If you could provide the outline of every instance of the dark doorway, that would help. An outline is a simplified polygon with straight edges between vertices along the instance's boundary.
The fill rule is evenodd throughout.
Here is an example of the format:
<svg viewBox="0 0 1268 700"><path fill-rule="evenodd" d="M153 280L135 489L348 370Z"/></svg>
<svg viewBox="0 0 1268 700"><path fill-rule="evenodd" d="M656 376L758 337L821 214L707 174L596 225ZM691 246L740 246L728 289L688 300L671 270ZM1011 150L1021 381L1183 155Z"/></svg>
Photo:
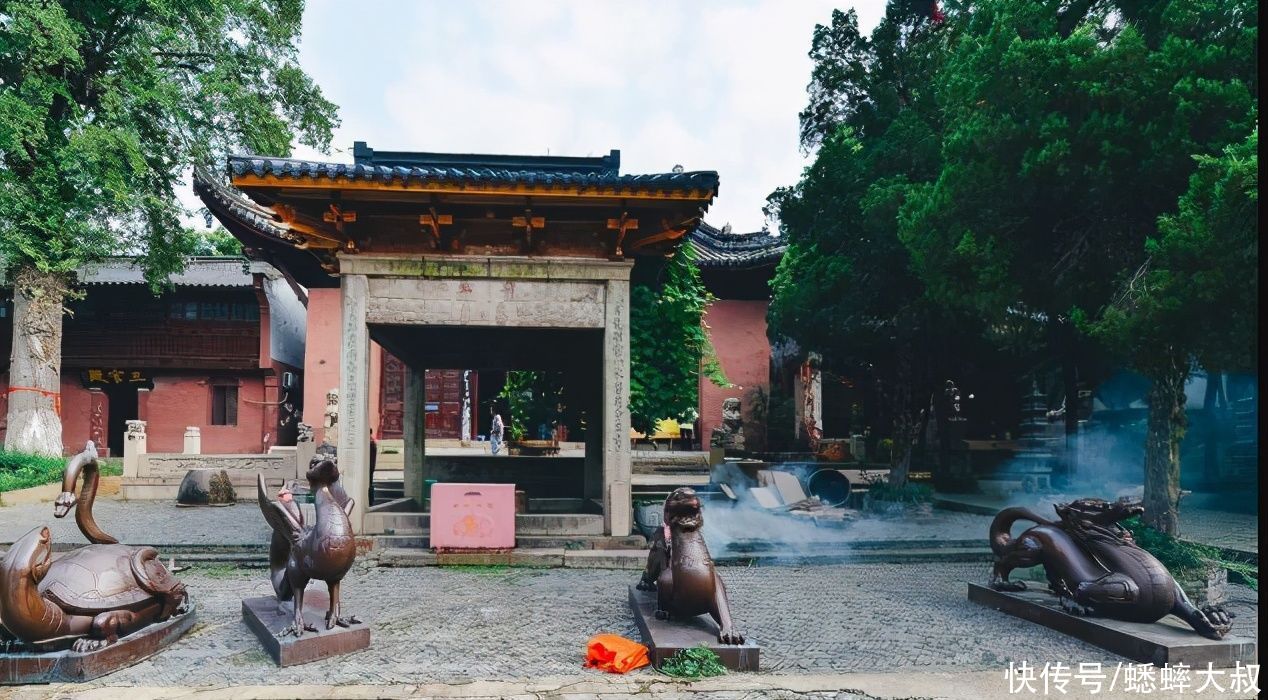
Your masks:
<svg viewBox="0 0 1268 700"><path fill-rule="evenodd" d="M138 419L138 390L136 386L121 385L123 386L110 386L104 389L108 402L108 412L107 443L112 456L122 455L126 428L126 421Z"/></svg>

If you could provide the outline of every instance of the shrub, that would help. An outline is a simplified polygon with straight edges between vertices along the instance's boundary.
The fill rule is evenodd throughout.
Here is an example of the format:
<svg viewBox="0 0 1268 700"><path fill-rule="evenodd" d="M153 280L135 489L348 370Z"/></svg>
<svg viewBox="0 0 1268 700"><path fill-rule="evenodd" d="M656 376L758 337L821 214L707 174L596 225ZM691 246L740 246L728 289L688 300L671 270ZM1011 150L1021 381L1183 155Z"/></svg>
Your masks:
<svg viewBox="0 0 1268 700"><path fill-rule="evenodd" d="M1258 565L1228 558L1216 547L1182 540L1145 525L1137 516L1122 522L1139 546L1154 556L1177 578L1182 578L1191 573L1201 573L1214 566L1225 568L1230 572L1232 580L1242 583L1257 591Z"/></svg>
<svg viewBox="0 0 1268 700"><path fill-rule="evenodd" d="M909 503L913 504L931 502L933 495L933 489L926 484L922 484L909 482L902 486L894 486L887 482L873 482L868 489L868 496L874 501Z"/></svg>
<svg viewBox="0 0 1268 700"><path fill-rule="evenodd" d="M61 481L66 460L61 458L32 455L18 452L0 450L0 493ZM122 473L121 464L117 462L102 460L100 464L102 475L118 475Z"/></svg>

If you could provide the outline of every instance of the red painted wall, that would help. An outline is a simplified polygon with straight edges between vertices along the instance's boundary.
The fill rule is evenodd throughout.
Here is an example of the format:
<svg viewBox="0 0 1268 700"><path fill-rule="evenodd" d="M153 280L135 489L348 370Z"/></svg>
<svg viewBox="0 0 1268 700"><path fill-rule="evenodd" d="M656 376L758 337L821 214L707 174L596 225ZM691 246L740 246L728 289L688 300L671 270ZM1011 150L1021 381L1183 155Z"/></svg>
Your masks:
<svg viewBox="0 0 1268 700"><path fill-rule="evenodd" d="M749 400L752 390L759 387L769 392L769 368L771 349L766 333L766 315L769 301L717 300L710 305L704 315L703 321L727 379L735 386L728 388L719 387L702 376L700 380L700 400L701 432L699 438L706 449L712 429L721 422L721 406L724 399L733 397L741 399L743 412L747 418L750 411Z"/></svg>
<svg viewBox="0 0 1268 700"><path fill-rule="evenodd" d="M314 440L320 444L324 436L323 420L326 403L326 394L329 389L340 387L340 355L342 342L340 289L313 288L309 290L303 386L304 392L303 421L314 428Z"/></svg>
<svg viewBox="0 0 1268 700"><path fill-rule="evenodd" d="M226 454L259 453L264 451L263 432L264 407L259 402L264 401L264 380L260 377L239 378L238 393L237 424L232 426L211 425L212 386L208 384L206 376L162 376L154 378L154 387L147 398L141 399L141 419L147 421L147 450L152 453L179 453L183 451L186 426L199 426L201 435L201 452L207 454Z"/></svg>

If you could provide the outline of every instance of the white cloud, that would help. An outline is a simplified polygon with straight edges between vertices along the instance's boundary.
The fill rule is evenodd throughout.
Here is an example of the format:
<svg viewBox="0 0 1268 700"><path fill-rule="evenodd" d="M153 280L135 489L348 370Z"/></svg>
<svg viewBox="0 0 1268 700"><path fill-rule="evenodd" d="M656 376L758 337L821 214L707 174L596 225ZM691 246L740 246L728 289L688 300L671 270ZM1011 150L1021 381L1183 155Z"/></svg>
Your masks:
<svg viewBox="0 0 1268 700"><path fill-rule="evenodd" d="M761 208L772 189L795 182L806 162L798 150L798 112L803 108L811 66L807 53L815 23L828 23L834 3L823 0L723 2L616 2L609 0L498 1L459 3L438 1L361 3L353 14L347 4L318 0L306 9L301 63L340 107L343 124L335 136L335 147L346 151L356 139L382 149L532 154L598 155L620 148L624 172L663 172L680 163L689 170L718 170L723 184L706 218L719 226L729 221L738 232L762 227ZM883 12L884 0L855 3L863 30L870 31Z"/></svg>

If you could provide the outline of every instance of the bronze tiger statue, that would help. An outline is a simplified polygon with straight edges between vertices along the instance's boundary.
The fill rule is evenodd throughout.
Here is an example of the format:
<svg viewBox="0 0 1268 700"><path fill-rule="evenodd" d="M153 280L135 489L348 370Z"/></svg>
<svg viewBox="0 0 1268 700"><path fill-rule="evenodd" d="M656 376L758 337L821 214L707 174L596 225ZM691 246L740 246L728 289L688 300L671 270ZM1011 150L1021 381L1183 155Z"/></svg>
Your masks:
<svg viewBox="0 0 1268 700"><path fill-rule="evenodd" d="M744 636L735 629L730 613L726 588L713 563L702 534L703 519L701 503L694 490L688 487L682 487L674 490L665 501L664 524L654 536L646 568L637 587L641 590L658 592L656 616L660 619L678 618L685 619L708 613L719 626L718 641L724 644L744 644Z"/></svg>
<svg viewBox="0 0 1268 700"><path fill-rule="evenodd" d="M1167 569L1156 557L1138 546L1120 522L1143 512L1142 504L1125 498L1115 501L1088 498L1054 506L1059 520L1050 521L1023 507L1005 508L995 517L990 528L990 545L997 558L990 581L992 589L1004 591L1024 591L1025 582L1008 580L1013 569L1042 565L1062 608L1074 614L1102 616L1126 621L1152 623L1171 613L1188 623L1197 633L1212 639L1221 639L1231 628L1231 615L1218 605L1195 607ZM1038 523L1013 539L1011 526L1020 519Z"/></svg>

